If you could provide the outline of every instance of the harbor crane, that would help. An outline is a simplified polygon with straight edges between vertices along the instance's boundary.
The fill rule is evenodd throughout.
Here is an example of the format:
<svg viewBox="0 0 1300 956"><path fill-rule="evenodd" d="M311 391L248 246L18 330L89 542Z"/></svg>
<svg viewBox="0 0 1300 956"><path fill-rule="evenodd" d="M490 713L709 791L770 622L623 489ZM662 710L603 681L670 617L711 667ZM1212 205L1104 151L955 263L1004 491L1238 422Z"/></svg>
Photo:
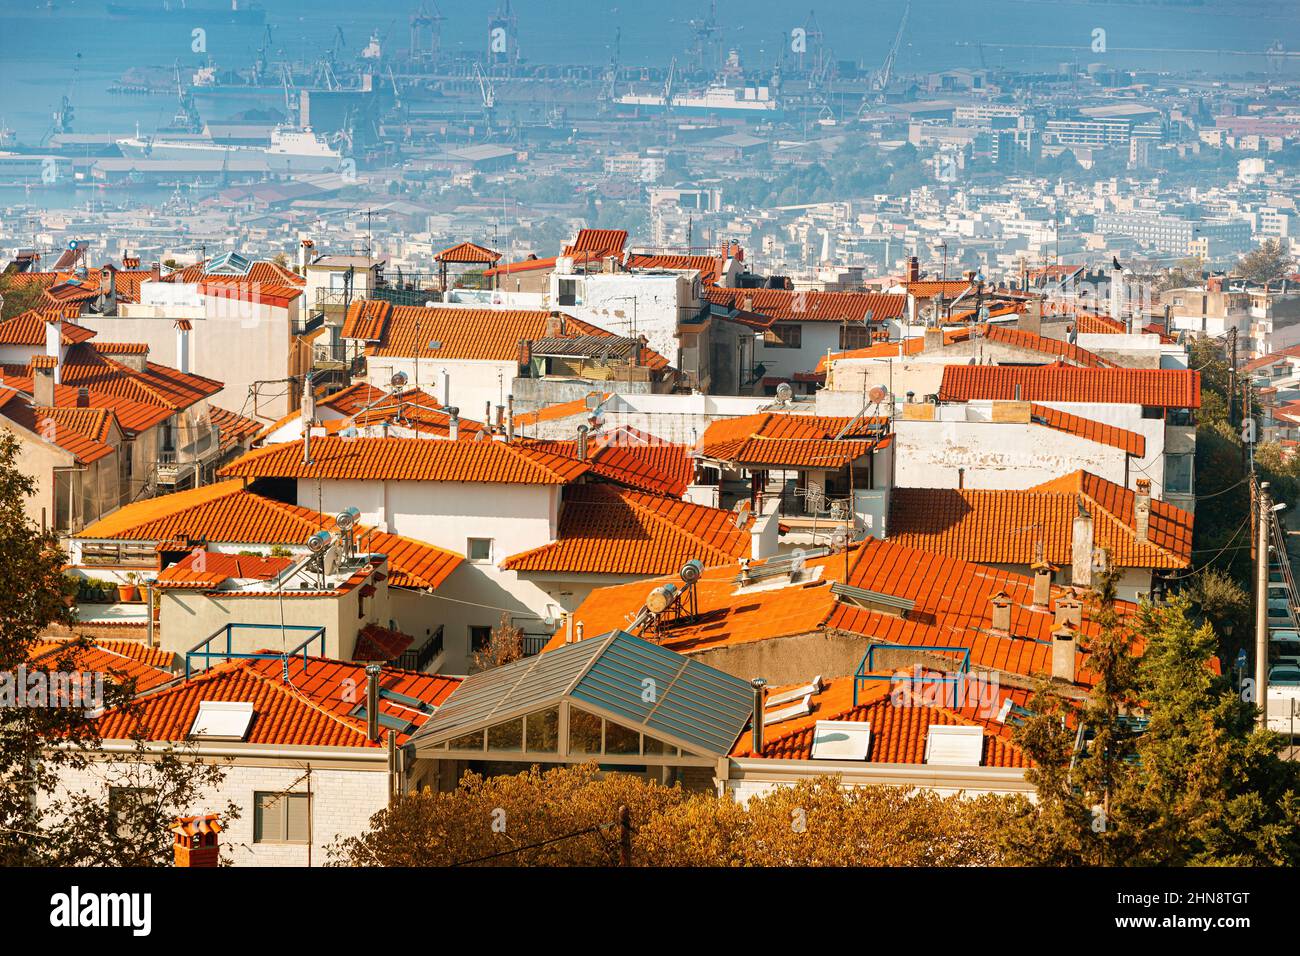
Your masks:
<svg viewBox="0 0 1300 956"><path fill-rule="evenodd" d="M884 94L893 75L894 65L903 40L910 11L910 0L906 4L894 39L880 69L872 77L870 83L870 90L875 96L864 96L856 117L860 119L870 103L874 100L883 99Z"/></svg>

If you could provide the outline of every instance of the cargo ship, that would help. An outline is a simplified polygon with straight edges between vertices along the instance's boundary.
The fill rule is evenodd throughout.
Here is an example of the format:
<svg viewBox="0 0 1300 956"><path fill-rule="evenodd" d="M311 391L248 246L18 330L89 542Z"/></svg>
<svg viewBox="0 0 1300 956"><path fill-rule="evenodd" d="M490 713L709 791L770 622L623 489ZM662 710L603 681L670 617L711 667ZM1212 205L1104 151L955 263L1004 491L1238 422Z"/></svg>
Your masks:
<svg viewBox="0 0 1300 956"><path fill-rule="evenodd" d="M617 98L617 105L652 111L669 109L673 112L690 115L723 115L752 117L769 119L781 114L780 105L768 86L730 86L716 82L700 92L689 92L673 94L670 99L659 93L642 94L630 92Z"/></svg>
<svg viewBox="0 0 1300 956"><path fill-rule="evenodd" d="M214 142L209 138L176 136L133 137L116 140L116 144L124 157L140 159L168 159L172 160L242 158L264 157L272 171L287 172L322 172L339 171L344 159L343 154L310 129L297 129L283 126L272 129L269 146L227 145Z"/></svg>

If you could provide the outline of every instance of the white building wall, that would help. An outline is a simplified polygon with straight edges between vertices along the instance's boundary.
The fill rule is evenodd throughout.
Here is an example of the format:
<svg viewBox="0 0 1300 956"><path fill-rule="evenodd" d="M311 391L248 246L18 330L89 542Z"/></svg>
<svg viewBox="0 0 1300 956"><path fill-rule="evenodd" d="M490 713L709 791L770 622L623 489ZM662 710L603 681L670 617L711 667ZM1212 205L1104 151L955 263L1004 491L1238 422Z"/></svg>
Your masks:
<svg viewBox="0 0 1300 956"><path fill-rule="evenodd" d="M320 769L321 759L294 759L287 755L261 765L238 763L224 766L225 778L218 787L208 788L182 815L195 815L221 812L224 829L220 836L222 856L241 866L307 866L309 854L312 867L325 865L327 845L366 832L371 816L387 806L388 788L387 764L384 757L356 764L357 769ZM254 843L255 792L307 792L309 778L312 796L312 844ZM54 793L41 799L45 805L70 793L86 792L108 801L108 788L115 778L122 779L130 764L113 761L100 761L79 769L61 768L59 784ZM228 819L223 812L231 801L242 810L238 819ZM305 774L314 761L309 777Z"/></svg>
<svg viewBox="0 0 1300 956"><path fill-rule="evenodd" d="M367 380L376 387L388 389L394 371L406 372L409 386L417 385L444 404L459 408L461 416L475 420L482 420L486 403L505 405L505 397L510 394L511 384L518 373L516 361L467 361L423 359L416 360L412 358L378 357L367 361Z"/></svg>
<svg viewBox="0 0 1300 956"><path fill-rule="evenodd" d="M624 337L646 336L650 348L662 355L675 367L679 367L677 330L680 321L698 312L702 306L698 276L679 273L620 273L580 275L554 275L551 281L551 302L558 302L559 280L575 280L578 284L577 304L556 307L565 313Z"/></svg>

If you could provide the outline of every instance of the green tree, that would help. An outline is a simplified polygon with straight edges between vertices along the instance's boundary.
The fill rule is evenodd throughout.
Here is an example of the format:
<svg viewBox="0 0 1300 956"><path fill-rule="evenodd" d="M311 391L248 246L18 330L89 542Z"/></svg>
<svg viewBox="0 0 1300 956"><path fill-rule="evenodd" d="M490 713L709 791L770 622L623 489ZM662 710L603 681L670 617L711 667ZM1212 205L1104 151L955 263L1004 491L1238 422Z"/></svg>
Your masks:
<svg viewBox="0 0 1300 956"><path fill-rule="evenodd" d="M1278 239L1266 240L1257 248L1244 255L1236 264L1236 272L1250 282L1263 285L1281 278L1294 269L1294 261L1290 250Z"/></svg>
<svg viewBox="0 0 1300 956"><path fill-rule="evenodd" d="M0 307L0 321L10 319L39 305L42 297L42 288L36 283L21 283L12 275L0 274L0 300L4 303Z"/></svg>

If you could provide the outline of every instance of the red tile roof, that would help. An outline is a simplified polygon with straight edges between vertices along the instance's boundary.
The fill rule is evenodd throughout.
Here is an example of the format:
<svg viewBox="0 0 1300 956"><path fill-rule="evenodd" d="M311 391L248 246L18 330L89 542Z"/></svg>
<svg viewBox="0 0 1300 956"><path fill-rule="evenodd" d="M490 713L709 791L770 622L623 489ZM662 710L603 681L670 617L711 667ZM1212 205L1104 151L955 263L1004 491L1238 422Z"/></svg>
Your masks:
<svg viewBox="0 0 1300 956"><path fill-rule="evenodd" d="M708 426L701 439L699 452L705 458L739 464L834 469L865 456L888 444L887 436L876 442L873 433L888 422L885 418L863 417L840 440L835 438L853 422L853 418L777 413L768 412L715 421Z"/></svg>
<svg viewBox="0 0 1300 956"><path fill-rule="evenodd" d="M584 228L579 230L574 242L566 246L563 251L564 257L582 253L599 257L612 256L622 257L628 234L626 230Z"/></svg>
<svg viewBox="0 0 1300 956"><path fill-rule="evenodd" d="M1089 368L1114 367L1114 363L1107 361L1092 353L1068 342L1039 335L1029 331L991 323L984 328L984 335L988 340L1044 354L1057 356L1070 364Z"/></svg>
<svg viewBox="0 0 1300 956"><path fill-rule="evenodd" d="M210 404L208 408L209 420L212 425L218 428L219 438L219 450L223 453L229 452L254 436L261 430L261 423L223 408Z"/></svg>
<svg viewBox="0 0 1300 956"><path fill-rule="evenodd" d="M115 418L111 411L101 408L55 407L33 406L27 398L10 388L0 387L0 418L8 420L58 447L73 456L77 463L87 465L113 454L116 450L111 441Z"/></svg>
<svg viewBox="0 0 1300 956"><path fill-rule="evenodd" d="M196 551L162 571L156 578L157 587L190 590L214 590L230 580L256 580L261 581L273 579L294 562L291 558L235 555L216 552Z"/></svg>
<svg viewBox="0 0 1300 956"><path fill-rule="evenodd" d="M1121 449L1139 458L1145 457L1145 436L1136 432L1070 414L1048 406L1031 403L1031 415L1034 422L1056 430Z"/></svg>
<svg viewBox="0 0 1300 956"><path fill-rule="evenodd" d="M343 326L342 337L367 341L366 354L378 357L418 357L437 360L518 362L520 357L520 342L549 337L550 311L449 306L393 306L389 303L363 300L351 305ZM563 319L566 339L586 336L613 338L612 333L566 315ZM653 369L667 367L667 360L650 349L642 349L644 364ZM428 347L431 340L440 343L436 350Z"/></svg>
<svg viewBox="0 0 1300 956"><path fill-rule="evenodd" d="M496 263L501 257L501 253L492 250L469 241L464 241L437 253L434 257L435 261L459 264L477 263L490 264Z"/></svg>
<svg viewBox="0 0 1300 956"><path fill-rule="evenodd" d="M864 695L860 693L858 704L833 713L825 706L802 726L788 731L779 725L767 727L761 756L766 759L811 760L817 720L832 720L870 724L870 742L867 761L873 763L921 764L925 762L926 743L931 726L982 726L984 730L981 766L1024 769L1033 763L1012 738L1012 727L982 716L978 707L949 708L924 700L921 694L902 688L891 691L887 682L880 681ZM739 739L731 754L740 758L753 757L750 734L746 731ZM850 702L852 679L837 678L848 687Z"/></svg>
<svg viewBox="0 0 1300 956"><path fill-rule="evenodd" d="M144 404L161 406L174 411L185 409L223 389L221 382L147 361L142 369L137 369L97 352L92 343L82 343L67 349L61 372L61 384L74 387L82 386Z"/></svg>
<svg viewBox="0 0 1300 956"><path fill-rule="evenodd" d="M906 311L906 296L882 293L800 291L760 289L705 288L705 297L713 303L735 309L746 310L746 302L752 300L752 311L778 321L814 321L863 323L870 312L871 320L878 323L888 319L901 317Z"/></svg>
<svg viewBox="0 0 1300 956"><path fill-rule="evenodd" d="M397 658L415 642L413 636L375 624L368 624L358 632L356 644L352 656L355 661L380 662L388 662Z"/></svg>
<svg viewBox="0 0 1300 956"><path fill-rule="evenodd" d="M707 569L696 586L700 614L694 619L669 625L661 643L681 653L690 653L727 645L838 631L885 643L970 650L971 666L1027 676L1051 672L1053 611L1033 606L1033 578L896 543L868 538L848 552L848 575L843 554L811 559L805 564L811 575L821 566L821 576L802 584L737 591L737 565ZM590 635L625 627L641 606L649 590L672 576L597 589L572 613ZM830 580L845 580L854 586L914 601L914 608L905 619L836 599L829 586ZM1004 590L1013 602L1010 634L992 630L992 596ZM1079 653L1076 683L1090 685L1096 677L1086 670L1087 655ZM1096 625L1086 613L1081 631L1084 641L1098 633ZM1135 605L1120 601L1116 607L1123 616L1135 612ZM551 639L547 651L563 645L563 630ZM1053 588L1054 599L1067 592Z"/></svg>
<svg viewBox="0 0 1300 956"><path fill-rule="evenodd" d="M171 408L159 404L145 403L91 388L88 397L88 407L112 410L123 432L133 435L146 430L171 417L174 412ZM78 398L78 388L66 384L55 386L54 395L57 408L76 407ZM1 384L30 396L34 387L30 375L6 375Z"/></svg>
<svg viewBox="0 0 1300 956"><path fill-rule="evenodd" d="M1166 502L1151 500L1147 541L1139 541L1135 533L1134 492L1083 470L1024 491L896 488L891 496L889 534L893 542L978 563L1030 565L1040 557L1056 565L1067 565L1072 561L1074 519L1083 509L1094 518L1094 546L1105 548L1113 566L1168 569L1189 567L1192 542L1192 515Z"/></svg>
<svg viewBox="0 0 1300 956"><path fill-rule="evenodd" d="M67 640L43 641L30 647L27 660L48 667L63 663L65 654L72 655L68 660L71 666L84 672L101 672L122 684L131 679L138 694L173 680L174 654L156 647L151 647L141 641L100 639L95 641Z"/></svg>
<svg viewBox="0 0 1300 956"><path fill-rule="evenodd" d="M1061 366L985 366L961 365L944 367L939 397L943 401L996 400L1019 399L1034 402L1113 403L1172 408L1200 408L1200 375L1199 371L1119 368L1080 368Z"/></svg>
<svg viewBox="0 0 1300 956"><path fill-rule="evenodd" d="M210 543L283 545L300 546L314 531L335 529L334 518L304 507L284 503L243 490L243 482L237 479L128 504L84 529L76 537L88 540L126 540L164 542L186 539ZM441 585L463 561L462 556L414 539L362 527L357 536L360 549L388 556L391 586L431 590Z"/></svg>
<svg viewBox="0 0 1300 956"><path fill-rule="evenodd" d="M359 714L357 699L348 700L338 690L346 685L360 688L360 706L364 707L365 670L363 664L310 657L305 661L297 656L288 658L248 659L215 667L191 679L140 699L132 710L114 709L95 721L98 733L105 740L131 739L138 735L149 741L187 741L202 701L239 701L253 704L253 716L244 743L281 746L351 747L384 747L389 730L381 724L381 742L370 741L366 735L366 719ZM459 685L459 679L386 668L380 678L380 689L424 702L428 709L415 708L397 699L381 699L381 714L408 721L408 731L396 733L398 742L403 743Z"/></svg>
<svg viewBox="0 0 1300 956"><path fill-rule="evenodd" d="M628 487L679 499L694 478L694 459L688 446L664 442L639 430L625 426L608 433L597 433L589 439L587 463L592 474ZM529 444L546 451L577 459L577 440L518 439L520 443Z"/></svg>
<svg viewBox="0 0 1300 956"><path fill-rule="evenodd" d="M0 324L0 345L29 345L43 350L46 344L46 317L34 309L23 312ZM63 345L70 345L93 338L96 334L93 330L65 321L62 328L61 339Z"/></svg>
<svg viewBox="0 0 1300 956"><path fill-rule="evenodd" d="M722 263L718 257L705 255L673 255L633 254L628 257L626 264L627 269L652 269L678 271L698 271L702 285L709 286L716 284L721 272Z"/></svg>
<svg viewBox="0 0 1300 956"><path fill-rule="evenodd" d="M303 465L301 443L283 443L255 449L219 471L223 477L265 477L387 480L564 485L589 470L585 464L518 443L509 444L492 440L456 442L414 438L341 438L328 435L312 441L312 464Z"/></svg>
<svg viewBox="0 0 1300 956"><path fill-rule="evenodd" d="M728 564L750 553L750 533L737 527L732 512L605 485L589 484L565 488L556 542L507 558L501 566L509 570L599 574L661 575L676 572L687 561L695 557L708 566Z"/></svg>

